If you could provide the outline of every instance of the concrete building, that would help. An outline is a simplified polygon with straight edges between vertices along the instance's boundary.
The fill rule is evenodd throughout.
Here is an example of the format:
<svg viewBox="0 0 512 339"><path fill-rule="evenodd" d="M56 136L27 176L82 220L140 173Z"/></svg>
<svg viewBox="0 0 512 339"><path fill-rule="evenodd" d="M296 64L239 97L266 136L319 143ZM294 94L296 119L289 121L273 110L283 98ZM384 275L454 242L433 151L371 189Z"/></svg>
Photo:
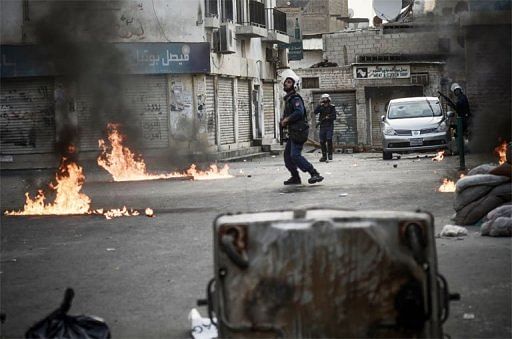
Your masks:
<svg viewBox="0 0 512 339"><path fill-rule="evenodd" d="M412 13L405 22L386 23L378 28L339 31L323 34L323 56L316 59L306 58L306 49L303 60L290 62L290 66L303 78L304 87L302 93L312 112L322 93L329 93L340 113L335 129L334 141L341 147L359 145L363 148L379 148L381 144L381 128L380 117L384 114L386 105L390 99L407 96L438 96L437 90L449 96L450 83L457 82L466 90L474 118L474 136L471 147L476 150L485 147L487 152L498 144L498 139L511 140L511 106L510 101L511 57L510 2L497 0L483 3L478 1L438 1L424 13ZM325 59L338 66L311 68L311 64Z"/></svg>
<svg viewBox="0 0 512 339"><path fill-rule="evenodd" d="M51 154L58 143L71 138L81 153L98 153L98 139L106 137L104 130L108 122L122 123L137 151L160 154L176 151L187 153L199 151L222 152L250 150L253 145L276 142L279 110L276 82L276 67L286 65L286 50L277 48L277 43L287 43L286 14L275 9L275 0L199 0L83 1L1 0L1 30L2 52L1 83L1 154L4 168L29 158L34 154Z"/></svg>

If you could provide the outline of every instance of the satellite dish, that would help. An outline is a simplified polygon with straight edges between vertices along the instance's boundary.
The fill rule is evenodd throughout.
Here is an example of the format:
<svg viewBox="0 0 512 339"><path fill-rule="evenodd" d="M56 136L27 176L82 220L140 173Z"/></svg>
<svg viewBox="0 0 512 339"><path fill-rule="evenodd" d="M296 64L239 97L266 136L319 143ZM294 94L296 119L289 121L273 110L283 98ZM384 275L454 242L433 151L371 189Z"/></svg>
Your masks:
<svg viewBox="0 0 512 339"><path fill-rule="evenodd" d="M393 20L395 18L399 15L402 8L402 0L373 0L373 8L377 16L387 21Z"/></svg>
<svg viewBox="0 0 512 339"><path fill-rule="evenodd" d="M348 14L349 18L352 18L354 15L354 10L351 8L348 9Z"/></svg>

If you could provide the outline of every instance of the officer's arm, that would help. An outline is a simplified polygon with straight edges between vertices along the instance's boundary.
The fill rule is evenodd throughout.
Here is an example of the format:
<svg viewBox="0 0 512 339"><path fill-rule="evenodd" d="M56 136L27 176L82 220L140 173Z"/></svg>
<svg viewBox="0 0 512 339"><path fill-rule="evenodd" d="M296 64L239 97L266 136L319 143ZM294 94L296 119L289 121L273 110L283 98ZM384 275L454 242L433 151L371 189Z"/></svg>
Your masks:
<svg viewBox="0 0 512 339"><path fill-rule="evenodd" d="M314 111L314 114L318 114L321 113L321 105L317 105Z"/></svg>
<svg viewBox="0 0 512 339"><path fill-rule="evenodd" d="M335 121L336 119L337 113L334 105L333 107L332 105L331 110L329 116L330 120Z"/></svg>

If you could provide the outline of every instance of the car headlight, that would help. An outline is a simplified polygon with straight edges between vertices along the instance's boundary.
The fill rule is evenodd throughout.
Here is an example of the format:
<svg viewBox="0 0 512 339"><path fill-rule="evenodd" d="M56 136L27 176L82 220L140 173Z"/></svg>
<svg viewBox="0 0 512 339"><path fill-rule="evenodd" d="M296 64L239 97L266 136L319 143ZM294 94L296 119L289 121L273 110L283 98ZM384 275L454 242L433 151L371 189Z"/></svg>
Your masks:
<svg viewBox="0 0 512 339"><path fill-rule="evenodd" d="M439 132L446 132L448 128L448 126L445 121L441 122L436 131Z"/></svg>
<svg viewBox="0 0 512 339"><path fill-rule="evenodd" d="M396 134L395 130L391 127L387 125L386 125L383 131L384 135L396 135Z"/></svg>

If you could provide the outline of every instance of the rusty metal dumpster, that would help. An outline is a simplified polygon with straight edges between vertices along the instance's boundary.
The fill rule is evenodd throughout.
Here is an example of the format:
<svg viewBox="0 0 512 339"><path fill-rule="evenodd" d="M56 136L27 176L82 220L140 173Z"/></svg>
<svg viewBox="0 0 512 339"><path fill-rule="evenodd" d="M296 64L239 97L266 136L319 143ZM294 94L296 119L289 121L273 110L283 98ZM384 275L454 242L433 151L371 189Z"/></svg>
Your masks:
<svg viewBox="0 0 512 339"><path fill-rule="evenodd" d="M446 282L437 272L433 217L428 213L368 211L350 211L330 209L310 209L221 215L214 221L214 278L208 286L208 303L210 318L216 322L220 338L284 337L301 338L439 338L443 337L442 324L448 315L449 292Z"/></svg>

